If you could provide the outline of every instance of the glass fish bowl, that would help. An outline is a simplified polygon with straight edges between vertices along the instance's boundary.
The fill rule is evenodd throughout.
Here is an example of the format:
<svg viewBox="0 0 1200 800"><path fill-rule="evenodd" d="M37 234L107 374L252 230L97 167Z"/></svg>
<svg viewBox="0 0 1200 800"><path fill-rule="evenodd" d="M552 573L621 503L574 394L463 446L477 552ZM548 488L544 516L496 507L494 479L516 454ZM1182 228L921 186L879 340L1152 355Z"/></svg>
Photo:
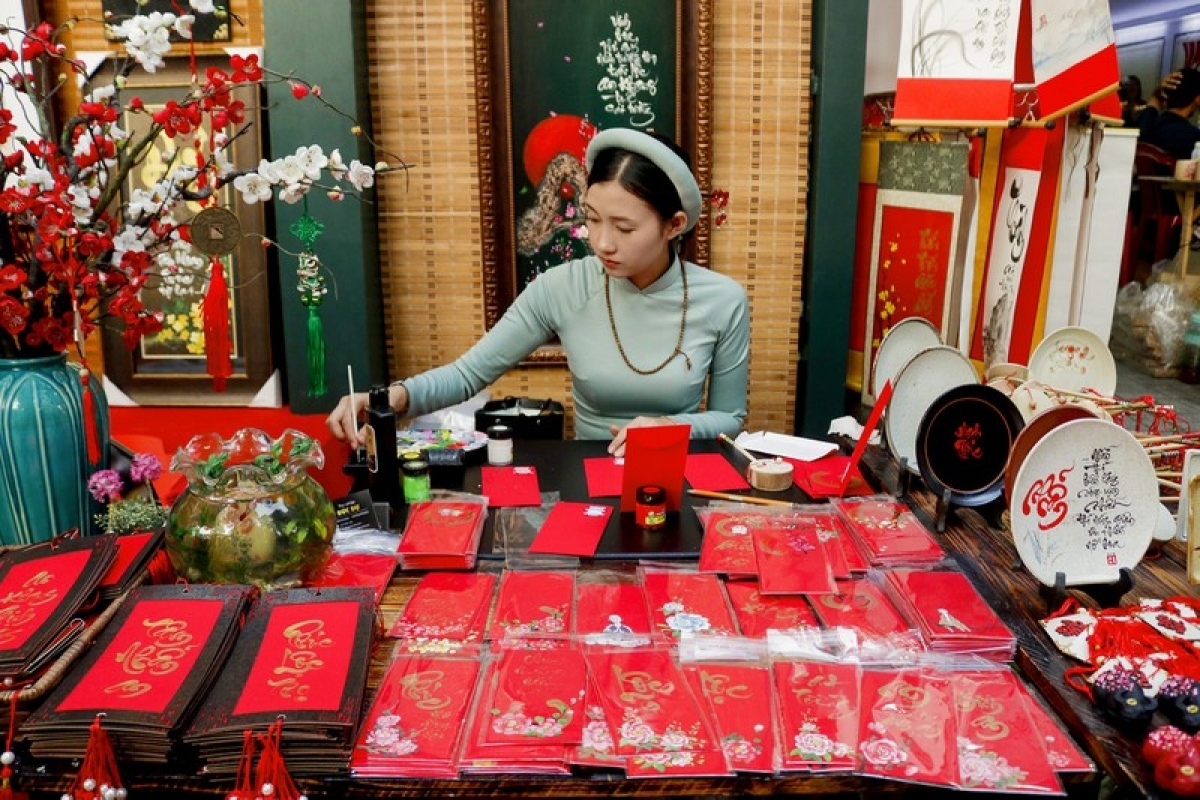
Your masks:
<svg viewBox="0 0 1200 800"><path fill-rule="evenodd" d="M227 440L213 433L196 436L173 457L170 468L187 476L188 487L171 507L164 545L177 575L189 582L253 584L265 591L301 586L323 567L330 553L336 524L334 507L326 492L308 473L309 466L322 467L325 459L317 441L291 428L276 440L260 429L246 427Z"/></svg>

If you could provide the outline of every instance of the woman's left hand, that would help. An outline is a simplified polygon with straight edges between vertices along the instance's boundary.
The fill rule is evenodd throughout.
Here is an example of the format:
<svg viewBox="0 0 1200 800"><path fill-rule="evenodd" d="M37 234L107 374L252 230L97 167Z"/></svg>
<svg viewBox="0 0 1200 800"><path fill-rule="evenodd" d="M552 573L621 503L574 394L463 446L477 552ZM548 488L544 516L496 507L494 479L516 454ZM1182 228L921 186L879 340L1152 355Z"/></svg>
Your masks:
<svg viewBox="0 0 1200 800"><path fill-rule="evenodd" d="M624 457L627 429L635 427L651 427L677 424L670 417L650 417L640 416L635 418L622 428L611 424L610 431L614 437L608 448L608 452L615 457Z"/></svg>

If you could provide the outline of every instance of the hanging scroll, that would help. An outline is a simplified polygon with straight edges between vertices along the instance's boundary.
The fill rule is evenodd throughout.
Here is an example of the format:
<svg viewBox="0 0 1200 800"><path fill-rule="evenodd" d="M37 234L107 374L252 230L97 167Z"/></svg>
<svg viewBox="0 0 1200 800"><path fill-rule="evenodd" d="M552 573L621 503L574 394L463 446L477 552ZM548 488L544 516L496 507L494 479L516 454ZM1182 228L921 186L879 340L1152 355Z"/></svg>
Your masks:
<svg viewBox="0 0 1200 800"><path fill-rule="evenodd" d="M940 125L963 127L1006 124L1012 115L1014 79L1021 6L1021 0L959 0L951 4L940 0L904 0L896 97L892 125Z"/></svg>
<svg viewBox="0 0 1200 800"><path fill-rule="evenodd" d="M875 348L893 324L916 315L930 321L941 333L944 341L953 341L958 322L963 263L961 235L964 212L964 193L967 185L969 146L965 143L947 143L912 141L885 141L880 144L880 161L865 321L863 399L867 404L873 404L868 376Z"/></svg>
<svg viewBox="0 0 1200 800"><path fill-rule="evenodd" d="M1050 120L1075 110L1116 90L1120 79L1113 26L1107 0L1030 0L1032 58L1035 81L1037 85L1037 117L1041 120Z"/></svg>
<svg viewBox="0 0 1200 800"><path fill-rule="evenodd" d="M1001 362L1026 363L1035 340L1043 281L1047 268L1047 254L1053 219L1064 136L1060 125L1057 129L1033 128L1015 128L1004 132L982 299L978 309L970 356L987 366Z"/></svg>

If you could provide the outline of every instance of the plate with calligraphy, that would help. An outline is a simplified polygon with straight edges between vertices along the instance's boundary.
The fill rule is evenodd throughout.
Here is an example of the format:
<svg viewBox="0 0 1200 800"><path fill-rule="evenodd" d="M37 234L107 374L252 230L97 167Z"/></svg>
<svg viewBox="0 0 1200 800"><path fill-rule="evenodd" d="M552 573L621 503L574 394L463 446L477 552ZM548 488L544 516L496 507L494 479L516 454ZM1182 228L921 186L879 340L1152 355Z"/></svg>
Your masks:
<svg viewBox="0 0 1200 800"><path fill-rule="evenodd" d="M912 473L918 473L917 441L918 429L925 413L942 394L958 386L979 384L979 377L972 362L958 349L948 346L938 346L922 350L901 368L894 381L892 397L884 414L884 434L890 453Z"/></svg>
<svg viewBox="0 0 1200 800"><path fill-rule="evenodd" d="M1013 444L1024 426L1024 420L1017 406L998 389L987 385L968 384L943 392L924 413L917 435L917 462L921 475L929 489L939 495L949 492L949 500L956 505L971 507L983 505L999 498L1002 492L1005 469Z"/></svg>
<svg viewBox="0 0 1200 800"><path fill-rule="evenodd" d="M1053 587L1060 572L1067 586L1114 583L1120 578L1120 568L1134 568L1149 548L1159 515L1158 486L1151 460L1133 433L1110 421L1086 418L1066 422L1049 431L1031 448L1019 470L1010 502L1010 525L1017 550L1026 568L1043 584Z"/></svg>

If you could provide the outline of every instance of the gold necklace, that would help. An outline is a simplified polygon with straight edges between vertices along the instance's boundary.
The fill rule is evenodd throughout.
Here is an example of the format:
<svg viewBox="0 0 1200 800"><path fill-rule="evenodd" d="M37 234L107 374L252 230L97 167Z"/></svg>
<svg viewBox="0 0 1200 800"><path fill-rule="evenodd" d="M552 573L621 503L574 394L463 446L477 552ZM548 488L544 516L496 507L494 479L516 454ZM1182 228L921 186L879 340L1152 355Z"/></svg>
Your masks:
<svg viewBox="0 0 1200 800"><path fill-rule="evenodd" d="M608 316L612 333L619 352L626 366L639 375L652 375L662 370L678 355L683 355L686 367L690 371L692 364L689 356L681 350L684 337L688 304L688 287L685 263L680 261L683 290L681 317L677 341L672 352L663 362L653 369L647 370L640 369L631 363L624 349L618 334L611 302L610 284L611 278L606 275L605 290L605 297Z"/></svg>

